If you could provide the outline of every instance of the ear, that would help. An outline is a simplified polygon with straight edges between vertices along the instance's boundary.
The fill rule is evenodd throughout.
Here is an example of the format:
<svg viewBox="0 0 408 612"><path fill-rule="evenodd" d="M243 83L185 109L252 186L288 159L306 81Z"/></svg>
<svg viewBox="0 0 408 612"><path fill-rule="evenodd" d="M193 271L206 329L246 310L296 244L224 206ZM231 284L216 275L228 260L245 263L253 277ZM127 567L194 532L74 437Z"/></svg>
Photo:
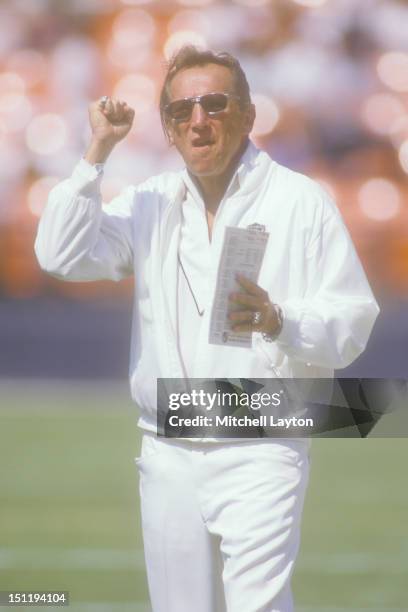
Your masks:
<svg viewBox="0 0 408 612"><path fill-rule="evenodd" d="M166 130L168 141L170 146L173 146L174 144L173 127L170 121L166 121Z"/></svg>

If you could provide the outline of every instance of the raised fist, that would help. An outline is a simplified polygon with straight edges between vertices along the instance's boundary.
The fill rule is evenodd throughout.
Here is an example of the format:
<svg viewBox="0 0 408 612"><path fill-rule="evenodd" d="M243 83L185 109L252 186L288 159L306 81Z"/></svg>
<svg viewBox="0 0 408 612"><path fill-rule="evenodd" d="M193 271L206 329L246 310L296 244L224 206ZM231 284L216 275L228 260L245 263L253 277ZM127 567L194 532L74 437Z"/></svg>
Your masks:
<svg viewBox="0 0 408 612"><path fill-rule="evenodd" d="M122 140L128 133L132 127L135 111L123 101L104 96L104 97L94 102L89 105L89 117L93 138L99 142L108 144L112 146Z"/></svg>

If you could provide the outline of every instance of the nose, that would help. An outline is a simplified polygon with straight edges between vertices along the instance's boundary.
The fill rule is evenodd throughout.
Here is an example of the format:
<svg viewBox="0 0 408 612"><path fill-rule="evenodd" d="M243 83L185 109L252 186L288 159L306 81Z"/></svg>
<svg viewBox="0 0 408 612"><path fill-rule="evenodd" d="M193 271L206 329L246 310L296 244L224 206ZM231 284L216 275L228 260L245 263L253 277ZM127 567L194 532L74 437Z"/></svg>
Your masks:
<svg viewBox="0 0 408 612"><path fill-rule="evenodd" d="M197 101L194 105L192 110L191 121L193 125L201 125L205 123L207 119L207 115L201 105Z"/></svg>

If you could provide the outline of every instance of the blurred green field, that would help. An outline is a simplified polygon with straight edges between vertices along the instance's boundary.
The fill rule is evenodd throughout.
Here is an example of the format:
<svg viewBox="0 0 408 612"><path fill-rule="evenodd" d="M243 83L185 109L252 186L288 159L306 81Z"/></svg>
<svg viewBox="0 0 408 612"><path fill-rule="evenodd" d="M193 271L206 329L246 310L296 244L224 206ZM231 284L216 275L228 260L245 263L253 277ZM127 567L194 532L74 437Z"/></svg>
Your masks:
<svg viewBox="0 0 408 612"><path fill-rule="evenodd" d="M0 590L69 590L71 612L148 612L149 608L144 568L138 504L138 475L132 458L139 453L140 436L137 427L137 411L128 398L126 384L37 383L1 381L0 386L0 498ZM408 610L408 439L314 440L312 448L312 472L304 516L302 546L293 583L298 612L336 612L351 611L402 612ZM3 609L30 610L29 606ZM56 607L38 609L62 610Z"/></svg>

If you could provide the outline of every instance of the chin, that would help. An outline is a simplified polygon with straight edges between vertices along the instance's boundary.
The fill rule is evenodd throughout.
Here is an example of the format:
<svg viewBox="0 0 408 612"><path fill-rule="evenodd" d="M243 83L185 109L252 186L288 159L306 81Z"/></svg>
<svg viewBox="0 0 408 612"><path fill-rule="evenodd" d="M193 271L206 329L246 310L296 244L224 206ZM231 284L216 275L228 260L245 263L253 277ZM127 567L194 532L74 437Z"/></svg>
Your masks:
<svg viewBox="0 0 408 612"><path fill-rule="evenodd" d="M225 170L225 164L223 159L219 157L213 158L209 159L210 158L195 158L191 159L187 165L191 173L198 176L210 176L221 175Z"/></svg>
<svg viewBox="0 0 408 612"><path fill-rule="evenodd" d="M220 174L220 169L217 164L199 163L188 163L188 168L191 173L196 176L209 176L216 175Z"/></svg>

